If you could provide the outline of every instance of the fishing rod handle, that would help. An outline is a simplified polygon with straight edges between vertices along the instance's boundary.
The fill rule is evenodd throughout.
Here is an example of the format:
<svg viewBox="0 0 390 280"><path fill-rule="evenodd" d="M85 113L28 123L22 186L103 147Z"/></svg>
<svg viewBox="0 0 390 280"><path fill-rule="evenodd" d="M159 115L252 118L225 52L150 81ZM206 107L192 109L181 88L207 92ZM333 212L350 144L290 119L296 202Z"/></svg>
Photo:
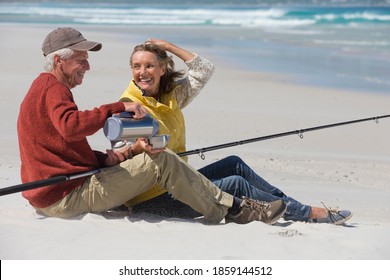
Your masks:
<svg viewBox="0 0 390 280"><path fill-rule="evenodd" d="M59 176L58 176L50 178L22 184L12 186L0 189L0 196L6 195L19 192L33 189L38 188L45 186L52 185L62 182L67 181L69 176L63 175Z"/></svg>

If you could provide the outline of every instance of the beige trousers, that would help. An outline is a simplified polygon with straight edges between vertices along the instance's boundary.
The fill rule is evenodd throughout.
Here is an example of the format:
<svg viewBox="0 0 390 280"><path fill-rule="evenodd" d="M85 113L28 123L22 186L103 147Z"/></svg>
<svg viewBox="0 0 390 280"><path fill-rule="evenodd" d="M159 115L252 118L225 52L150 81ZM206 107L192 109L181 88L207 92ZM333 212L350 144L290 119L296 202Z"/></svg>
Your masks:
<svg viewBox="0 0 390 280"><path fill-rule="evenodd" d="M226 216L228 208L233 205L233 197L229 194L222 191L178 156L169 150L165 152L154 154L143 153L121 163L113 167L103 169L100 173L90 176L82 186L75 190L60 201L48 207L36 210L48 216L66 218L70 218L84 213L91 212L97 213L103 212L125 203L136 196L144 192L157 183L166 189L176 199L188 205L198 212L202 214L209 223L218 223Z"/></svg>

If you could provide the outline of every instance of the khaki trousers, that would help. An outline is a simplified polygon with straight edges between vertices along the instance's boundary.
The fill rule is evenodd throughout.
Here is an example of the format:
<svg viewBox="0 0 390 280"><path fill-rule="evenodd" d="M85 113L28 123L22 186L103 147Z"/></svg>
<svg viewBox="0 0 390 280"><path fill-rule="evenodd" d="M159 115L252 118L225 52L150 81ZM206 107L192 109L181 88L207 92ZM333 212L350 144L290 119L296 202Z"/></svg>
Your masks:
<svg viewBox="0 0 390 280"><path fill-rule="evenodd" d="M70 218L85 213L92 212L96 213L103 212L125 203L136 196L144 192L157 183L168 191L176 199L188 205L198 212L202 214L209 223L218 223L226 216L228 208L232 207L233 201L233 197L229 194L222 191L178 156L169 150L156 154L143 153L121 163L113 167L102 169L101 172L87 178L86 182L79 188L75 190L60 201L48 207L36 210L48 216L66 218Z"/></svg>

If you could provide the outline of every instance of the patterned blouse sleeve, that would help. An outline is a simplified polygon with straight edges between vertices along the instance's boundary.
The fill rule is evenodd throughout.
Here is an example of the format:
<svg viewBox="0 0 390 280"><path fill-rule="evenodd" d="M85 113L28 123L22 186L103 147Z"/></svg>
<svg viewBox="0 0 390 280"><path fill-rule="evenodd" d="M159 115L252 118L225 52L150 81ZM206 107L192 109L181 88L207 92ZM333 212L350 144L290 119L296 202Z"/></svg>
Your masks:
<svg viewBox="0 0 390 280"><path fill-rule="evenodd" d="M200 92L206 84L214 72L215 67L213 63L206 59L202 58L195 53L195 57L190 61L185 62L188 68L188 75L184 78L177 81L178 85L175 91L175 97L177 101L180 108L182 109L188 105Z"/></svg>

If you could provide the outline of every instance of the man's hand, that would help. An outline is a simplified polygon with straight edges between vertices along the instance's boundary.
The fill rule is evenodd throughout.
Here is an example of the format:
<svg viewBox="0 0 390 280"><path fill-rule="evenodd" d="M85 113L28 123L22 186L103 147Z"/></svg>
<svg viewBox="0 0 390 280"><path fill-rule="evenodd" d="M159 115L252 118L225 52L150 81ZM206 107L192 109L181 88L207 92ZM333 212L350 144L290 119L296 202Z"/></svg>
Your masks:
<svg viewBox="0 0 390 280"><path fill-rule="evenodd" d="M125 107L125 111L128 112L133 112L134 114L133 118L138 119L140 119L146 116L147 111L144 107L139 104L135 102L123 102L123 103Z"/></svg>

